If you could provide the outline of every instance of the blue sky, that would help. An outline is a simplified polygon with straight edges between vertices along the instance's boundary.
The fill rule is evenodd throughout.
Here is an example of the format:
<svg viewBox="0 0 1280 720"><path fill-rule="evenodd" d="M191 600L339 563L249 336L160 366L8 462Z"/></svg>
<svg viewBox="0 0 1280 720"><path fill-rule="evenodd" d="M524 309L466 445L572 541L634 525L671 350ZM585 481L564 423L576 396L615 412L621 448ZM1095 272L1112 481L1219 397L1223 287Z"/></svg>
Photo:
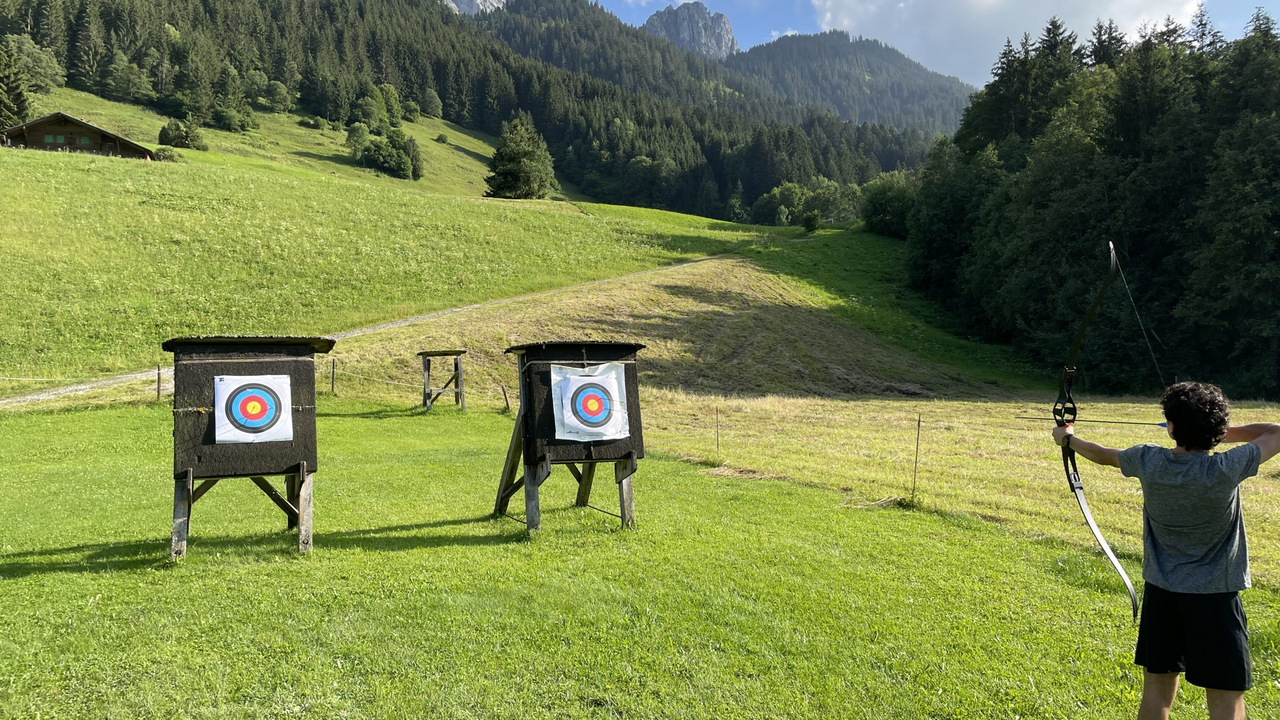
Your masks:
<svg viewBox="0 0 1280 720"><path fill-rule="evenodd" d="M989 71L1006 37L1019 38L1024 31L1036 35L1050 16L1057 15L1084 38L1097 18L1113 18L1128 31L1136 30L1144 21L1160 21L1167 15L1185 23L1194 11L1198 0L701 0L708 8L728 16L743 49L772 40L778 34L789 32L811 33L836 28L887 42L929 67L979 85L989 79ZM1260 5L1280 20L1280 0L1207 0L1206 6L1217 27L1231 38L1240 36L1255 8ZM596 0L630 24L640 25L655 11L680 0Z"/></svg>

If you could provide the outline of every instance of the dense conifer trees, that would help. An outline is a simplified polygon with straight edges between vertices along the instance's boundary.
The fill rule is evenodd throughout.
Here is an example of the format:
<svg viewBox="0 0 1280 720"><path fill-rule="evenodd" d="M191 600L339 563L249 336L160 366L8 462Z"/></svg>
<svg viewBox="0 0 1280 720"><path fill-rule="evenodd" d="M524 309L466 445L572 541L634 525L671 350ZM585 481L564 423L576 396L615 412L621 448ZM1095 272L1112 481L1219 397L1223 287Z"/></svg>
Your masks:
<svg viewBox="0 0 1280 720"><path fill-rule="evenodd" d="M848 123L829 113L774 99L766 105L740 100L730 86L713 91L706 102L683 96L683 84L663 93L620 77L613 82L522 57L476 22L436 3L411 0L51 0L0 0L0 32L66 38L66 68L71 85L97 93L151 104L171 116L234 131L254 127L253 109L276 110L292 103L330 123L370 122L373 133L383 138L410 101L424 113L495 134L520 111L528 112L545 139L561 175L600 200L727 216L731 204L748 209L759 196L784 183L824 177L841 184L865 181L879 172L922 163L928 143L922 132L900 132L886 126ZM377 127L390 85L402 109L386 114L387 128ZM665 77L653 59L644 60L630 72ZM48 21L44 30L33 19L61 15L63 22Z"/></svg>
<svg viewBox="0 0 1280 720"><path fill-rule="evenodd" d="M1259 9L1243 39L1226 43L1201 9L1189 29L1167 21L1128 41L1112 24L1098 24L1084 44L1054 20L1037 39L1007 45L996 63L993 80L977 95L954 139L940 141L931 151L908 224L911 278L916 286L960 311L974 332L991 339L1015 342L1040 362L1062 362L1072 332L1107 271L1107 242L1114 242L1167 375L1220 382L1236 395L1280 399L1280 297L1275 290L1280 264L1280 44L1274 21ZM1097 388L1154 391L1159 383L1124 290L1113 293L1090 332L1087 385Z"/></svg>

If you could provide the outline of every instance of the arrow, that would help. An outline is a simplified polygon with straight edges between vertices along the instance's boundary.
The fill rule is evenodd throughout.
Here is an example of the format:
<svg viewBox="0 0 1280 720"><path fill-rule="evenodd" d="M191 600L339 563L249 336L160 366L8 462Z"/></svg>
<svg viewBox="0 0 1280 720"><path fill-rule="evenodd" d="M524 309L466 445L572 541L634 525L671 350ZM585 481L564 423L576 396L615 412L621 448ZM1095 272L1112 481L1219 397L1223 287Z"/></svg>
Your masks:
<svg viewBox="0 0 1280 720"><path fill-rule="evenodd" d="M1145 422L1123 421L1089 420L1075 420L1074 423L1103 424L1149 426L1167 428L1167 423L1153 423ZM1015 416L1015 419L1040 421L1049 422L1055 422L1054 418L1043 418L1024 416Z"/></svg>

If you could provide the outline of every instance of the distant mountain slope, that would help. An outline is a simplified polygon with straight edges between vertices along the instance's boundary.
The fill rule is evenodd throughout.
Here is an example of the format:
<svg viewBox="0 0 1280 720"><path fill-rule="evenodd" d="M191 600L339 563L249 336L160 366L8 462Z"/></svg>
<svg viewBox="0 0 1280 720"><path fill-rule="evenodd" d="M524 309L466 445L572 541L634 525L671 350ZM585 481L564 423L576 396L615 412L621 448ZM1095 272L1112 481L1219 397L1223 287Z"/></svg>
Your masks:
<svg viewBox="0 0 1280 720"><path fill-rule="evenodd" d="M956 129L970 96L976 89L957 79L930 70L895 49L875 40L861 38L853 39L844 31L831 31L822 34L787 36L730 57L724 62L728 67L746 76L758 79L778 93L799 103L820 105L832 109L848 120L887 124L897 127L949 133Z"/></svg>
<svg viewBox="0 0 1280 720"><path fill-rule="evenodd" d="M738 52L739 48L729 20L722 12L713 14L700 2L690 2L664 8L654 13L643 26L644 30L657 37L670 41L682 49L716 60L723 60Z"/></svg>
<svg viewBox="0 0 1280 720"><path fill-rule="evenodd" d="M767 122L796 122L806 117L806 109L775 94L761 81L748 79L725 68L722 64L682 49L639 28L628 25L607 10L587 0L510 0L503 11L481 15L479 21L517 53L574 72L582 73L614 83L631 92L645 92L678 104L735 112Z"/></svg>

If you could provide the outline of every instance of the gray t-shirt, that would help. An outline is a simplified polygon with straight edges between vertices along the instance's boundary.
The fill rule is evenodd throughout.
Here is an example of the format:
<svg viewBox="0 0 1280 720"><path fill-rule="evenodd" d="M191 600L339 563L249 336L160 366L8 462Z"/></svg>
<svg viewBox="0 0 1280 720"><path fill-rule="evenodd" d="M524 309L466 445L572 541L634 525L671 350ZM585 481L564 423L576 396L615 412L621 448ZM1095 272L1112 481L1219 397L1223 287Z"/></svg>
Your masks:
<svg viewBox="0 0 1280 720"><path fill-rule="evenodd" d="M1203 594L1239 591L1251 586L1246 537L1239 488L1244 480L1258 474L1261 458L1261 449L1252 442L1220 454L1198 453L1175 456L1172 450L1158 445L1140 445L1119 452L1121 473L1140 480L1144 497L1144 579L1156 586L1174 592Z"/></svg>

